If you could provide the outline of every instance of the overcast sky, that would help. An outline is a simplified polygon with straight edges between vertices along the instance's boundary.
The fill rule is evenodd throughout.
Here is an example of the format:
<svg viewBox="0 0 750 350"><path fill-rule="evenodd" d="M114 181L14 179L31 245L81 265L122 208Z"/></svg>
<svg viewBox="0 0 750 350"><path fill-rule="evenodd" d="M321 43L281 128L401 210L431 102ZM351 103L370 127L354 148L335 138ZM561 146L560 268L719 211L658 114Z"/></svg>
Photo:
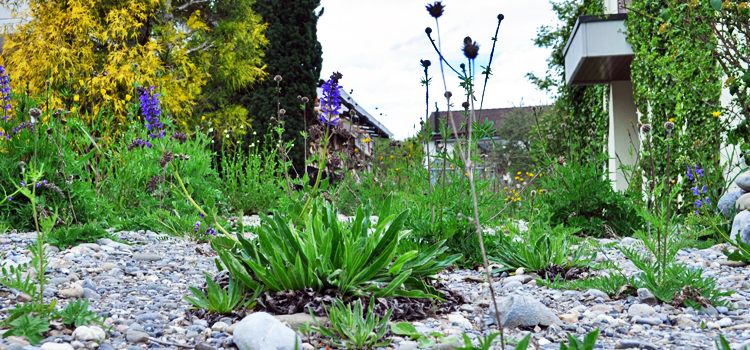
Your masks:
<svg viewBox="0 0 750 350"><path fill-rule="evenodd" d="M432 81L430 88L430 103L432 111L437 100L445 110L444 90L437 56L424 32L428 26L433 28L433 38L437 38L435 21L425 9L426 0L321 0L325 11L318 24L318 37L323 49L322 79L327 79L334 70L343 73L341 84L347 92L353 90L352 97L371 114L377 118L399 139L415 134L414 127L425 114L425 89L420 83L423 72L419 59L428 59L433 63L429 70ZM444 56L457 70L459 64L466 61L461 50L464 36L469 36L480 44L476 75L481 73L479 66L486 65L490 52L499 12L505 15L499 34L485 99L485 108L495 108L550 103L550 96L536 89L525 77L526 73L544 74L550 50L538 48L532 44L540 25L557 25L549 0L444 0L445 12L440 19L440 31ZM456 96L462 93L458 79L446 68L447 88Z"/></svg>

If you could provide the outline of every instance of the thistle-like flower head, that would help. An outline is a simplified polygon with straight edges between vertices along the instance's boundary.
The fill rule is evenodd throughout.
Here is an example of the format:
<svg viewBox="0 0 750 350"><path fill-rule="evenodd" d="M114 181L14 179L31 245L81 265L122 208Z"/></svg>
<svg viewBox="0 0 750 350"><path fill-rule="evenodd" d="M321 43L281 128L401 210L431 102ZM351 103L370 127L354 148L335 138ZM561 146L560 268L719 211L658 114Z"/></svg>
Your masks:
<svg viewBox="0 0 750 350"><path fill-rule="evenodd" d="M478 56L479 46L476 41L473 41L473 43L471 38L467 36L467 37L464 38L464 46L462 50L463 50L465 56L471 60L475 59Z"/></svg>
<svg viewBox="0 0 750 350"><path fill-rule="evenodd" d="M437 18L441 17L444 12L445 6L441 4L443 3L440 1L436 1L432 4L430 4L426 5L426 8L432 17Z"/></svg>
<svg viewBox="0 0 750 350"><path fill-rule="evenodd" d="M644 133L648 133L652 130L652 126L649 124L644 124L643 126L642 124L641 131Z"/></svg>

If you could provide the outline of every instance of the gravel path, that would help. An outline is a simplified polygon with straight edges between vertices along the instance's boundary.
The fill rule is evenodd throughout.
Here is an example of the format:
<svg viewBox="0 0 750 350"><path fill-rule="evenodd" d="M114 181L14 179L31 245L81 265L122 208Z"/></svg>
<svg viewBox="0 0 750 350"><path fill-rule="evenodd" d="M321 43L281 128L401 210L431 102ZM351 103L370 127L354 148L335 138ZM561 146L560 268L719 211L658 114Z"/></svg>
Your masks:
<svg viewBox="0 0 750 350"><path fill-rule="evenodd" d="M63 251L52 250L50 261L50 285L45 291L45 296L59 298L59 309L78 297L89 297L91 309L108 316L106 324L114 326L101 341L96 329L69 330L57 323L40 347L31 346L23 339L14 337L0 338L0 350L71 350L85 347L99 350L157 348L176 349L195 348L203 350L236 348L232 332L236 324L228 318L210 326L206 320L192 319L184 313L190 305L181 298L188 294L188 286L201 286L204 281L202 271L215 275L214 256L207 256L197 251L211 252L207 245L200 246L147 231L114 233L130 246L102 239L96 244L85 244ZM702 250L688 249L679 252L678 258L692 266L704 268L704 277L714 277L722 289L736 292L729 298L732 308L710 308L699 312L686 308L675 309L668 305L647 305L650 300L632 296L622 300L610 300L604 293L597 291L560 291L538 286L532 275L498 276L494 281L498 297L531 297L547 307L563 321L548 327L530 327L505 331L509 339L519 339L531 332L540 349L559 349L558 342L569 333L577 334L579 338L588 331L601 328L597 349L631 348L654 349L714 349L713 342L721 332L735 349L750 345L750 268L742 266L728 266L720 247ZM462 306L460 312L412 323L421 333L466 334L473 339L496 329L489 314L489 290L480 272L468 270L440 273L437 277L452 288L464 294L471 303ZM30 260L27 247L36 238L34 233L13 233L0 236L0 265L16 265ZM6 317L9 309L26 296L0 286L0 318ZM637 269L615 248L603 250L598 259L610 258L628 274L637 273ZM385 349L417 349L416 342L393 336L391 346ZM617 244L635 244L635 239L626 238ZM305 343L302 348L315 349L312 345ZM701 330L701 322L706 324L705 330Z"/></svg>

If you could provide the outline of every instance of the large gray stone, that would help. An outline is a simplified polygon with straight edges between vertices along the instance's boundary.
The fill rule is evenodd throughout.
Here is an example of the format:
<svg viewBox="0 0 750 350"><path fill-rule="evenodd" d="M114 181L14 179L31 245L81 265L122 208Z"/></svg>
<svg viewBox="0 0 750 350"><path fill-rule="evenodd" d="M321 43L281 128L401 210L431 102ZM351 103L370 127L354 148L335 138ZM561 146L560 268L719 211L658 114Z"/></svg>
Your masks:
<svg viewBox="0 0 750 350"><path fill-rule="evenodd" d="M511 328L515 328L520 326L533 327L538 325L547 326L554 324L559 325L563 323L552 311L537 300L530 296L526 295L511 295L507 297L498 298L498 307L500 319L504 327ZM496 319L495 312L491 310L490 317Z"/></svg>
<svg viewBox="0 0 750 350"><path fill-rule="evenodd" d="M278 320L269 314L262 312L256 312L245 317L236 327L233 332L234 340L239 350L290 350L301 349L301 341L292 329L284 325Z"/></svg>
<svg viewBox="0 0 750 350"><path fill-rule="evenodd" d="M738 213L735 217L733 221L730 237L731 240L734 241L736 236L741 233L745 236L744 230L750 226L750 211L745 210Z"/></svg>
<svg viewBox="0 0 750 350"><path fill-rule="evenodd" d="M750 193L746 193L744 194L743 194L737 199L735 203L735 207L740 210L744 210L750 208Z"/></svg>
<svg viewBox="0 0 750 350"><path fill-rule="evenodd" d="M309 313L296 313L298 314L286 315L278 315L272 316L281 322L288 324L291 328L296 330L300 327L308 324L315 325L315 322ZM315 318L321 325L325 325L329 322L328 318L320 316Z"/></svg>
<svg viewBox="0 0 750 350"><path fill-rule="evenodd" d="M745 172L737 177L735 181L735 184L742 189L746 191L750 192L750 172Z"/></svg>
<svg viewBox="0 0 750 350"><path fill-rule="evenodd" d="M725 193L720 199L717 205L725 217L729 218L729 211L731 207L735 204L742 194L742 192L737 192Z"/></svg>

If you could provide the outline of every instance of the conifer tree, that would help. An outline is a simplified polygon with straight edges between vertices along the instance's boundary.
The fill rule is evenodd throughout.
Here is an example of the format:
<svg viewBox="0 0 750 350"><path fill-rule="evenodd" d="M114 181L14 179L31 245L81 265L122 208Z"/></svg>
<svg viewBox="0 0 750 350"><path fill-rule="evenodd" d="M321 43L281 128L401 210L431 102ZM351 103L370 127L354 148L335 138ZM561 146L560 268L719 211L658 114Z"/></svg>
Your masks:
<svg viewBox="0 0 750 350"><path fill-rule="evenodd" d="M251 86L251 90L242 100L249 111L253 127L259 134L265 133L274 124L271 118L277 116L277 84L272 78L279 74L283 78L280 84L280 105L285 111L285 142L292 142L294 146L289 155L299 175L304 172L304 153L307 147L304 143L300 133L304 128L303 112L298 96L310 98L306 113L308 127L314 119L313 110L322 63L322 48L317 39L317 22L324 11L315 12L321 0L258 0L254 8L268 26L265 33L270 43L266 48L264 60L268 77L261 82Z"/></svg>

